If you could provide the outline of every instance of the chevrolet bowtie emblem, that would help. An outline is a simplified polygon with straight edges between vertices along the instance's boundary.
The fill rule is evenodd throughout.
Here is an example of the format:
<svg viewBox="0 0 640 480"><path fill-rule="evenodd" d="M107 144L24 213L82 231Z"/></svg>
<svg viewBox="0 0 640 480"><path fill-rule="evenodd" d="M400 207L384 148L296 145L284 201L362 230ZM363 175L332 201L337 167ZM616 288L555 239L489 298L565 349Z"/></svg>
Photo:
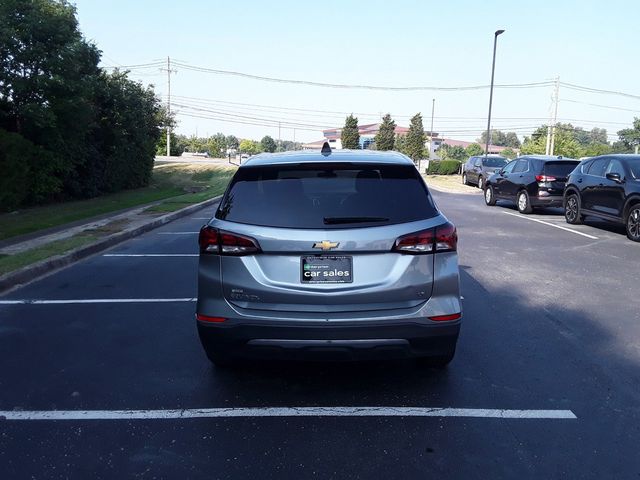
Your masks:
<svg viewBox="0 0 640 480"><path fill-rule="evenodd" d="M339 243L340 242L332 242L325 240L323 241L314 243L313 248L318 248L324 250L330 250L330 249L338 247Z"/></svg>

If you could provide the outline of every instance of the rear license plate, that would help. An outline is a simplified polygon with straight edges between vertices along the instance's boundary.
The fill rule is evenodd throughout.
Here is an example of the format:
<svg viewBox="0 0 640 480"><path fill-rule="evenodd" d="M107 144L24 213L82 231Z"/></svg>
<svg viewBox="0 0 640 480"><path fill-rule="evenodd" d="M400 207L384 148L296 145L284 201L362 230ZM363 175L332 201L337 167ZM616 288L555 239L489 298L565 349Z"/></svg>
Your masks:
<svg viewBox="0 0 640 480"><path fill-rule="evenodd" d="M301 283L353 283L352 257L348 256L307 256L301 258Z"/></svg>

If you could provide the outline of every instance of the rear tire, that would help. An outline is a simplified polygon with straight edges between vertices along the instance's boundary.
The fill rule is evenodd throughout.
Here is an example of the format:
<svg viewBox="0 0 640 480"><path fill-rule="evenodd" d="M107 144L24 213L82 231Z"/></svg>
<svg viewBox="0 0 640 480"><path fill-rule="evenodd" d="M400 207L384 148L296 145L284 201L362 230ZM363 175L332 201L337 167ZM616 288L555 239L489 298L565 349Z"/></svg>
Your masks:
<svg viewBox="0 0 640 480"><path fill-rule="evenodd" d="M493 189L493 186L489 185L485 189L484 193L484 197L486 205L491 206L495 206L496 202L495 193Z"/></svg>
<svg viewBox="0 0 640 480"><path fill-rule="evenodd" d="M462 178L462 183L465 185L469 185L469 184L466 173L463 173Z"/></svg>
<svg viewBox="0 0 640 480"><path fill-rule="evenodd" d="M630 207L625 223L627 236L631 241L640 242L640 204L636 204Z"/></svg>
<svg viewBox="0 0 640 480"><path fill-rule="evenodd" d="M573 193L568 195L565 203L565 207L564 211L565 219L567 223L575 225L583 223L583 216L580 212L580 204L578 195Z"/></svg>
<svg viewBox="0 0 640 480"><path fill-rule="evenodd" d="M528 193L524 190L523 190L518 193L516 200L517 207L519 212L523 214L528 214L532 213L533 209L531 206L529 197Z"/></svg>
<svg viewBox="0 0 640 480"><path fill-rule="evenodd" d="M484 188L484 180L482 176L481 175L478 179L478 188L481 190L485 189Z"/></svg>

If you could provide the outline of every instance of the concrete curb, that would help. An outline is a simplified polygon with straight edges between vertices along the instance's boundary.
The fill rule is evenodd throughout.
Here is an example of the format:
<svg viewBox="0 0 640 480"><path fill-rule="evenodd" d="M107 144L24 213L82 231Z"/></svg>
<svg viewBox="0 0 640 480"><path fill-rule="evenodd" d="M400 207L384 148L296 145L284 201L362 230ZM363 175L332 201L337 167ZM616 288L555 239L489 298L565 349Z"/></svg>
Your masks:
<svg viewBox="0 0 640 480"><path fill-rule="evenodd" d="M39 278L106 249L137 236L214 204L220 200L223 196L218 196L153 219L148 222L133 228L116 233L93 243L27 266L15 271L0 276L0 293L5 293L9 290L29 283Z"/></svg>
<svg viewBox="0 0 640 480"><path fill-rule="evenodd" d="M455 194L468 195L475 195L482 194L482 190L472 191L460 191L453 189L449 189L445 187L440 186L436 186L433 184L429 184L427 181L427 185L429 189L431 189L435 190L439 192Z"/></svg>

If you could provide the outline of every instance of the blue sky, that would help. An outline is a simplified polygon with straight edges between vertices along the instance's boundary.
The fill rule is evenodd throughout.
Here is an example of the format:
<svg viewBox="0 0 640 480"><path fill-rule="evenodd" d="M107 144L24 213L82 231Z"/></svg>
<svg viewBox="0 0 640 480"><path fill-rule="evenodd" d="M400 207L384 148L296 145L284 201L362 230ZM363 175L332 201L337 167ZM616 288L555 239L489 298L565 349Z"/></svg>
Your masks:
<svg viewBox="0 0 640 480"><path fill-rule="evenodd" d="M428 1L308 2L296 1L244 2L113 0L106 2L76 0L80 29L102 49L104 66L144 64L169 57L185 64L266 76L333 83L395 86L422 85L445 87L489 84L494 30L507 29L498 42L496 83L524 83L550 80L559 75L562 82L640 95L637 55L637 4L632 1L526 2ZM219 131L240 137L259 139L264 135L278 136L277 121L297 128L281 128L281 138L309 141L321 139L321 126L341 126L344 120L342 113L323 113L318 111L359 112L360 123L374 123L380 112L395 114L400 125L408 125L408 116L421 111L429 129L432 99L436 97L434 130L447 137L473 141L486 126L488 90L465 92L382 92L366 90L343 90L266 82L195 72L179 67L172 79L172 95L179 121L178 132L187 134L210 135ZM575 91L561 87L558 118L586 128L605 127L611 135L632 123L634 115L640 116L640 99ZM494 91L493 128L517 131L521 137L550 116L552 86ZM155 85L158 94L167 95L166 74L156 67L133 70L131 77ZM192 115L215 116L226 121L188 117Z"/></svg>

